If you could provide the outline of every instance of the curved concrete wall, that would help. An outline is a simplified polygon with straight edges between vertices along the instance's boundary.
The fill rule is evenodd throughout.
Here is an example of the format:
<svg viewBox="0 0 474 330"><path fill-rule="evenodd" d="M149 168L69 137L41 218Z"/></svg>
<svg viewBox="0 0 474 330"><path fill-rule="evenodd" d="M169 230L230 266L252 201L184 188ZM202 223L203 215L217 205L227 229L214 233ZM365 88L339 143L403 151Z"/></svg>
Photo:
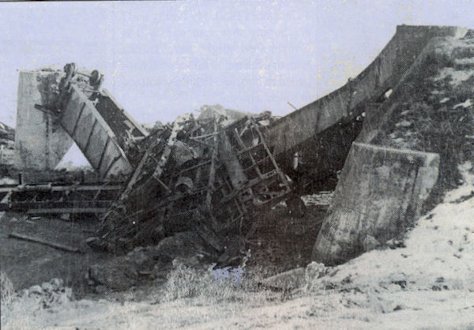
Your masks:
<svg viewBox="0 0 474 330"><path fill-rule="evenodd" d="M333 171L342 169L345 157L350 149L351 144L357 135L358 131L353 132L348 139L336 139L337 144L332 146L332 150L343 150L345 154L336 161L332 160L333 164L330 169L324 166L329 160L331 153L320 149L317 136L328 130L338 130L337 124L349 122L365 111L368 103L373 102L391 88L395 87L403 75L411 66L418 56L433 37L455 36L464 35L468 30L456 27L421 26L398 26L395 35L372 63L360 74L341 88L282 118L273 124L266 133L267 141L273 149L277 160L281 163L283 168L290 166L292 155L295 151L302 153L304 158L309 160L310 166L318 168L321 176L321 171L329 170ZM320 154L323 156L315 158L311 154Z"/></svg>
<svg viewBox="0 0 474 330"><path fill-rule="evenodd" d="M460 151L456 150L455 143L463 145L462 140L445 143L450 137L439 130L436 124L428 131L421 124L427 119L435 123L440 120L446 123L460 120L438 116L431 117L432 113L443 112L443 105L436 107L442 97L434 101L430 98L434 87L456 101L457 92L447 83L443 85L430 85L440 70L455 63L454 52L449 46L458 47L463 43L455 38L435 37L430 39L408 70L403 74L389 99L376 108L367 112L362 131L357 138L358 143L353 143L337 186L333 202L324 221L313 250L313 259L328 264L338 264L385 243L389 239L398 238L414 225L424 208L434 201L426 203L431 194L438 196L446 189L446 185L437 183L437 176L445 180L457 161L452 162L446 158L455 158ZM394 144L408 146L422 151L403 150L390 148L394 140L389 136L402 130L412 135L406 138L410 143ZM402 117L402 113L409 109L415 116L409 119L413 125L407 130L397 125ZM423 112L423 107L429 107L430 113ZM419 136L423 137L422 142L417 142ZM458 86L460 91L464 91L463 86ZM459 92L464 101L464 92ZM378 145L369 145L364 143L373 143ZM451 136L459 136L453 132Z"/></svg>

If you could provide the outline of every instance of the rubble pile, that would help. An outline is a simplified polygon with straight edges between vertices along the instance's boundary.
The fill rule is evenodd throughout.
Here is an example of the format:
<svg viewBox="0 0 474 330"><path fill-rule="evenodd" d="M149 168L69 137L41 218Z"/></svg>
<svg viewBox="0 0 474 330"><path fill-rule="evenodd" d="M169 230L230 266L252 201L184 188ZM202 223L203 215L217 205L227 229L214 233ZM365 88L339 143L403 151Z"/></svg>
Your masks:
<svg viewBox="0 0 474 330"><path fill-rule="evenodd" d="M136 125L100 87L104 77L96 71L85 73L76 69L75 63L65 65L64 72L53 71L40 77L42 105L35 105L39 110L53 113L67 130L68 125L73 137L77 135L77 140L85 155L92 158L91 165L98 151L89 151L95 132L95 127L101 125L106 132L113 131L98 162L98 170L106 175L118 159L124 159L122 170L131 165L131 173L125 177L125 184L119 198L103 217L101 227L96 237L92 237L87 241L91 247L118 253L130 251L135 247L157 244L160 240L177 232L189 230L195 231L218 252L224 252L224 241L233 236L245 236L252 232L252 221L258 212L267 209L288 198L292 189L290 180L281 170L275 160L262 132L272 121L271 113L266 111L259 115L252 116L218 106L202 106L199 119L188 113L178 117L174 123L165 125L156 125L148 132ZM81 141L83 135L77 133L77 127L87 122L80 117L88 107L89 117L100 116L94 120L86 143ZM111 138L119 153L114 159L108 155L107 145ZM85 100L81 106L71 108L76 99ZM102 164L103 161L111 163L106 170Z"/></svg>
<svg viewBox="0 0 474 330"><path fill-rule="evenodd" d="M474 128L471 95L474 74L472 56L472 32L454 27L402 27L374 61L363 73L332 93L277 120L267 111L255 116L218 106L202 106L199 116L184 114L168 125L158 123L149 130L138 125L101 86L104 78L98 71L81 71L72 63L65 66L63 72L55 70L20 75L23 99L29 99L21 109L27 118L31 106L54 117L58 129L76 143L97 173L101 185L116 182L115 195L99 198L102 186L88 186L90 200L70 201L69 210L77 210L75 203L80 201L80 212L101 214L100 229L86 241L92 249L111 252L124 258L127 270L116 270L133 282L143 274L151 274L164 258L168 263L181 255L154 256L154 248L166 241L179 248L182 233L193 233L190 244L205 245L201 254L225 266L243 257L244 246L262 243L252 235L261 235L267 228L262 214L284 201L292 218L303 217L307 205L333 200L324 224L312 224L318 235L312 257L327 264L346 261L391 239L397 239L413 226L418 216L437 203L444 192L463 182L456 167L472 157L472 132ZM89 273L93 285L107 285L108 273L99 267ZM331 189L335 180L339 183L334 196L330 193L302 201L300 195ZM309 227L296 221L288 221L297 237ZM65 206L63 196L53 205L45 203L52 210ZM42 100L28 96L35 88L39 90ZM38 205L38 200L28 200L29 211ZM134 265L134 259L144 261L139 265ZM46 133L49 127L41 122Z"/></svg>
<svg viewBox="0 0 474 330"><path fill-rule="evenodd" d="M294 183L282 170L273 156L273 146L268 146L265 135L267 129L275 119L269 111L254 115L225 108L219 105L203 106L197 119L193 114L180 115L173 123L164 124L157 123L151 128L146 129L136 123L101 86L104 77L97 71L78 70L73 62L62 70L50 69L21 73L20 85L24 87L20 96L25 103L21 108L26 119L29 110L43 112L39 119L48 118L48 125L53 125L55 130L67 134L76 144L88 160L96 176L91 181L86 178L69 178L69 182L59 182L48 170L40 171L51 177L44 180L28 168L29 179L33 178L34 182L14 188L6 187L3 192L5 198L0 207L6 210L22 210L30 214L67 214L94 214L100 216L99 229L86 242L93 250L108 251L126 258L138 248L151 260L145 267L126 264L121 271L129 279L114 281L133 283L139 274L152 272L154 265L163 258L155 258L149 247L160 247L161 242L180 241L181 233L193 233L191 245L206 245L204 255L221 265L234 262L244 256L244 247L255 232L259 215L286 200L294 201L293 189ZM107 285L108 271L103 267L92 267L89 273L91 282L96 286ZM175 257L166 257L168 263L181 254L173 251ZM46 137L51 133L49 127L44 127ZM26 144L23 153L27 154L31 146ZM47 145L53 150L56 145ZM46 163L55 161L48 158Z"/></svg>
<svg viewBox="0 0 474 330"><path fill-rule="evenodd" d="M453 27L415 27L399 26L395 36L368 68L341 88L277 120L268 111L255 115L227 109L219 105L201 107L199 116L184 114L171 123L145 128L135 122L101 86L104 78L98 71L79 71L72 62L60 70L44 70L20 76L21 98L28 99L19 110L28 119L32 108L51 115L46 122L30 120L46 131L44 144L62 154L60 142L47 140L51 125L78 145L97 175L97 183L75 178L73 184L14 185L0 187L0 210L61 214L61 220L72 221L69 212L99 214L98 230L83 231L90 249L111 253L91 262L90 255L78 274L86 270L87 284L98 294L135 287L145 282L159 288L160 299L154 303L195 296L211 278L214 283L240 284L243 276L264 275L256 287L282 293L282 299L310 292L311 310L304 313L306 317L320 316L341 307L387 314L421 309L407 300L430 295L439 303L450 297L463 300L458 311L472 308L465 305L466 293L474 291L473 271L474 231L473 227L474 143L474 32ZM45 310L69 300L72 294L59 279L23 291L19 298L39 302ZM89 253L87 246L77 248L12 231L8 237L43 244L70 253ZM0 123L0 138L9 136ZM320 303L328 296L331 300L327 307ZM343 319L355 319L355 314L346 314ZM26 152L33 146L25 142Z"/></svg>
<svg viewBox="0 0 474 330"><path fill-rule="evenodd" d="M123 290L137 285L142 281L150 281L157 284L164 282L169 272L177 262L190 267L209 264L216 259L215 251L196 233L190 231L186 231L164 238L155 246L138 247L129 252L125 255L116 257L102 263L92 265L89 269L86 276L89 286L93 288L95 292L100 293L109 290Z"/></svg>
<svg viewBox="0 0 474 330"><path fill-rule="evenodd" d="M125 255L105 264L93 265L88 272L89 282L98 291L108 288L120 290L135 285L141 279L160 280L166 276L172 261L179 259L187 265L193 266L214 261L220 266L240 262L245 255L245 245L255 231L258 214L268 210L288 197L291 192L291 182L278 167L266 144L261 131L269 121L269 113L251 117L244 116L236 121L216 111L212 117L206 107L206 116L196 118L190 114L181 116L172 124L155 127L140 144L140 160L117 201L104 216L96 236L86 240L92 248Z"/></svg>
<svg viewBox="0 0 474 330"><path fill-rule="evenodd" d="M15 134L15 130L7 125L3 123L0 122L0 144L3 145L12 145L13 141L14 143Z"/></svg>
<svg viewBox="0 0 474 330"><path fill-rule="evenodd" d="M2 177L8 175L8 170L12 168L14 164L14 160L15 154L14 148L15 142L14 143L15 135L15 130L7 125L0 122L0 162L1 172L0 174Z"/></svg>
<svg viewBox="0 0 474 330"><path fill-rule="evenodd" d="M135 247L157 244L160 240L177 232L192 230L196 232L219 253L224 253L224 242L235 236L245 236L251 233L252 222L258 212L271 207L285 199L291 191L291 183L279 168L266 144L261 131L269 116L266 112L262 116L244 117L226 126L230 119L217 111L211 117L207 108L205 115L196 119L191 115L180 116L172 125L166 125L153 130L141 143L142 151L138 165L128 181L118 201L104 217L98 237L89 239L90 246L116 252L128 251Z"/></svg>

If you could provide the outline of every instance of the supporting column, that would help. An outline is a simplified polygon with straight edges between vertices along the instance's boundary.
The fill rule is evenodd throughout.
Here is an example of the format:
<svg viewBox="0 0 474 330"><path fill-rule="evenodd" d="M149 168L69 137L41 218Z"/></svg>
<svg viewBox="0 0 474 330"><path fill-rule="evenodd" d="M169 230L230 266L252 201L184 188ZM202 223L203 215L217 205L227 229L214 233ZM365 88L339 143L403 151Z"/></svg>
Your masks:
<svg viewBox="0 0 474 330"><path fill-rule="evenodd" d="M24 71L19 73L19 82L17 108L17 117L15 141L16 155L17 153L16 162L17 167L27 173L31 171L44 171L54 169L72 145L73 141L52 115L35 108L35 104L44 105L47 101L48 95L43 82L47 79L54 79L54 75L59 74L52 71Z"/></svg>
<svg viewBox="0 0 474 330"><path fill-rule="evenodd" d="M340 179L336 189L334 199L324 221L313 250L313 260L330 265L339 264L403 234L412 227L420 216L425 202L438 178L439 154L397 149L359 143L354 143L347 159Z"/></svg>

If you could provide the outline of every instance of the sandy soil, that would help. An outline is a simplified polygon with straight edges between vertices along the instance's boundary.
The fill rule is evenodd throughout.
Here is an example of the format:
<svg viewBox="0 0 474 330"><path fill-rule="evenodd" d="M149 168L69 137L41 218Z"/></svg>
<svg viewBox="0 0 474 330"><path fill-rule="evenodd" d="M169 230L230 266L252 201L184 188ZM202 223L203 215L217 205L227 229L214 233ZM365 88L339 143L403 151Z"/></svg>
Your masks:
<svg viewBox="0 0 474 330"><path fill-rule="evenodd" d="M377 300L383 299L411 302L412 307L402 310L382 313L377 307L360 307L357 303L360 299L359 295L334 293L296 298L282 303L268 303L257 305L237 303L209 304L203 299L190 299L155 305L146 302L121 304L117 303L84 301L75 302L57 311L43 312L30 319L25 319L12 324L11 329L28 328L42 325L37 328L86 329L167 329L182 328L205 329L239 329L262 328L285 329L381 329L410 329L414 328L437 329L465 329L474 327L473 311L474 294L455 291L433 292L428 291L419 293L410 292L377 296Z"/></svg>

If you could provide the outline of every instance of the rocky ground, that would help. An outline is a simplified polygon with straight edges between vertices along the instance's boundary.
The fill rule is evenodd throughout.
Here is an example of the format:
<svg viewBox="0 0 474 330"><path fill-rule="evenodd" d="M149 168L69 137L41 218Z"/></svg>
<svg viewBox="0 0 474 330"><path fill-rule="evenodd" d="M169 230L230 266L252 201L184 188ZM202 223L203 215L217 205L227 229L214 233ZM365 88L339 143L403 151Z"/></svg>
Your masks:
<svg viewBox="0 0 474 330"><path fill-rule="evenodd" d="M331 268L314 263L283 275L278 279L263 280L245 268L240 272L216 273L205 269L197 271L177 263L162 286L139 287L117 294L107 293L101 297L72 300L66 291L51 304L44 305L45 297L52 297L48 290L38 292L38 287L21 292L2 306L2 328L13 329L59 328L64 329L145 329L166 328L271 328L339 328L440 329L468 329L474 327L474 188L471 164L466 163L463 169L465 184L445 195L444 201L421 219L403 242L392 241L385 247L365 254L343 265Z"/></svg>

